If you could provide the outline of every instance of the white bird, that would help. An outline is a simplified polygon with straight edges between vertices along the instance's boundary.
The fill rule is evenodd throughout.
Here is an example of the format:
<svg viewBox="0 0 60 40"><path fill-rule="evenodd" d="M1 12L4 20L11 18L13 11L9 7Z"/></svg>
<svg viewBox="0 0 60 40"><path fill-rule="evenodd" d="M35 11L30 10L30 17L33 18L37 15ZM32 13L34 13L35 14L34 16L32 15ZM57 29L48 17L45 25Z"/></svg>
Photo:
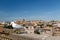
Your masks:
<svg viewBox="0 0 60 40"><path fill-rule="evenodd" d="M12 22L11 23L12 27L16 29L23 28L23 26L16 24L18 23Z"/></svg>

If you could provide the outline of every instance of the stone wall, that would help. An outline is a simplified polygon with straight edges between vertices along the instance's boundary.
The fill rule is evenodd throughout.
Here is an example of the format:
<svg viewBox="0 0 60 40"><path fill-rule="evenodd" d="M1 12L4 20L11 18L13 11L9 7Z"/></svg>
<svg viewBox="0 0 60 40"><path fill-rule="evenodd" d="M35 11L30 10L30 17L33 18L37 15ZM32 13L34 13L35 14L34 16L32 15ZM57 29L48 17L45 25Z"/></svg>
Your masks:
<svg viewBox="0 0 60 40"><path fill-rule="evenodd" d="M10 35L10 39L15 40L41 40L40 38L36 38L25 36L21 35L17 36L19 35Z"/></svg>

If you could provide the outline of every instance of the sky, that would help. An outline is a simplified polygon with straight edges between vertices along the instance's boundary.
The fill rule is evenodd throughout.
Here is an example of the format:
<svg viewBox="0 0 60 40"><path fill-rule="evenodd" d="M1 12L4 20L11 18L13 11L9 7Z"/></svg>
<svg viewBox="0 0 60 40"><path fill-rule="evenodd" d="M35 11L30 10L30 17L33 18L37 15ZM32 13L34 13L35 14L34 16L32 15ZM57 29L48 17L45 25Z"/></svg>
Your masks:
<svg viewBox="0 0 60 40"><path fill-rule="evenodd" d="M12 20L19 19L20 21L20 19L33 20L60 20L60 0L0 0L0 21L5 21L6 20L11 21Z"/></svg>

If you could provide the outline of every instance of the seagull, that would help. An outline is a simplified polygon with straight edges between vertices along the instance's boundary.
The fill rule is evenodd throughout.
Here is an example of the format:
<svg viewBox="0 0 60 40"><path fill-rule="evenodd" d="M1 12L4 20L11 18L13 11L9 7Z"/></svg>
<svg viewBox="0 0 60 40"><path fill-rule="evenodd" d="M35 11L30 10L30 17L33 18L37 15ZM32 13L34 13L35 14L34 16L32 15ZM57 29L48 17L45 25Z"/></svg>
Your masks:
<svg viewBox="0 0 60 40"><path fill-rule="evenodd" d="M12 27L16 29L22 28L24 27L14 22L11 22Z"/></svg>

